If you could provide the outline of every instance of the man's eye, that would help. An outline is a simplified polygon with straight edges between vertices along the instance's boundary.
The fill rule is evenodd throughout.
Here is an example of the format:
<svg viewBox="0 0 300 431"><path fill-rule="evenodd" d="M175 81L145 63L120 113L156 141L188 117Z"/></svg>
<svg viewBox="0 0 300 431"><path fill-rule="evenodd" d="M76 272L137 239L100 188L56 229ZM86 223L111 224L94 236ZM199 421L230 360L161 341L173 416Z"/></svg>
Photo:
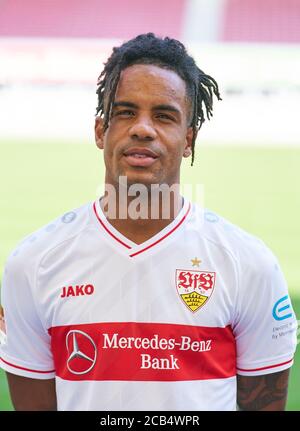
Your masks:
<svg viewBox="0 0 300 431"><path fill-rule="evenodd" d="M116 116L120 116L129 117L134 115L134 112L130 110L124 110L120 111L115 112L114 116L115 115Z"/></svg>
<svg viewBox="0 0 300 431"><path fill-rule="evenodd" d="M157 117L160 119L167 120L173 120L173 118L169 115L164 113L160 113L158 115L157 113Z"/></svg>

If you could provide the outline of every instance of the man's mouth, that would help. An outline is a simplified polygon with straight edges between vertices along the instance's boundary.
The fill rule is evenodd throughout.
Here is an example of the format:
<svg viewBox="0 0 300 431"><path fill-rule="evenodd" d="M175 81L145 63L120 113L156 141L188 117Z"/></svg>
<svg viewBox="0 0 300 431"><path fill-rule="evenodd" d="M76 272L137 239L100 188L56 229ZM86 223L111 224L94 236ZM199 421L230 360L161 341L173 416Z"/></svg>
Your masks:
<svg viewBox="0 0 300 431"><path fill-rule="evenodd" d="M139 167L146 167L150 166L155 162L158 157L156 153L149 149L143 148L132 148L127 150L123 153L125 157L127 162L130 166Z"/></svg>

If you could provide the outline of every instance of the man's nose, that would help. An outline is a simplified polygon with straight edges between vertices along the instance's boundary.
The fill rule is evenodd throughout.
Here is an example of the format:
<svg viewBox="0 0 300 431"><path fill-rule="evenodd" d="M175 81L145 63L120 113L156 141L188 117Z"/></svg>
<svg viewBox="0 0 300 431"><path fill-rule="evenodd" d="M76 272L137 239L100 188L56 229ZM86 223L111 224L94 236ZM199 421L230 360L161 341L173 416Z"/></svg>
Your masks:
<svg viewBox="0 0 300 431"><path fill-rule="evenodd" d="M156 139L157 134L152 122L152 120L143 116L144 117L137 118L135 122L130 129L130 135L132 139L143 140L148 140L148 141Z"/></svg>

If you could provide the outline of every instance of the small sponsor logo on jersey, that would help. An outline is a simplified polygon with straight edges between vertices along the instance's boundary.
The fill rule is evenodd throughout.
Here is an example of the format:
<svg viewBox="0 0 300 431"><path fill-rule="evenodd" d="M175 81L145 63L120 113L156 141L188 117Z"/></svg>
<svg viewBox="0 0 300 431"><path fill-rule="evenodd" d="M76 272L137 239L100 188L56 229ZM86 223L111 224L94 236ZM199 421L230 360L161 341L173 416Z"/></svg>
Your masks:
<svg viewBox="0 0 300 431"><path fill-rule="evenodd" d="M48 232L52 232L56 227L56 225L55 224L51 224L47 226L46 225L45 231Z"/></svg>
<svg viewBox="0 0 300 431"><path fill-rule="evenodd" d="M62 219L62 222L67 224L70 223L76 218L77 214L75 212L71 211L72 212L68 212L62 216L61 221Z"/></svg>
<svg viewBox="0 0 300 431"><path fill-rule="evenodd" d="M0 345L6 343L6 328L4 316L4 311L2 306L0 306Z"/></svg>
<svg viewBox="0 0 300 431"><path fill-rule="evenodd" d="M94 341L89 335L84 332L80 330L70 330L66 337L66 345L68 353L67 367L71 374L82 375L88 373L94 366L96 362L97 358L97 349L96 345Z"/></svg>
<svg viewBox="0 0 300 431"><path fill-rule="evenodd" d="M176 269L176 285L177 291L179 295L184 303L192 312L196 312L205 305L212 294L214 289L215 283L216 273L209 271L188 270Z"/></svg>
<svg viewBox="0 0 300 431"><path fill-rule="evenodd" d="M279 299L274 305L272 312L272 314L275 320L280 321L290 318L292 315L291 310L292 312L291 304L288 295L286 295Z"/></svg>
<svg viewBox="0 0 300 431"><path fill-rule="evenodd" d="M62 298L72 297L88 295L92 295L94 292L94 286L91 284L87 284L85 285L65 286L62 288L62 292L60 296Z"/></svg>
<svg viewBox="0 0 300 431"><path fill-rule="evenodd" d="M211 223L215 223L219 221L219 217L214 213L210 211L209 212L205 212L205 216L204 214L206 220Z"/></svg>

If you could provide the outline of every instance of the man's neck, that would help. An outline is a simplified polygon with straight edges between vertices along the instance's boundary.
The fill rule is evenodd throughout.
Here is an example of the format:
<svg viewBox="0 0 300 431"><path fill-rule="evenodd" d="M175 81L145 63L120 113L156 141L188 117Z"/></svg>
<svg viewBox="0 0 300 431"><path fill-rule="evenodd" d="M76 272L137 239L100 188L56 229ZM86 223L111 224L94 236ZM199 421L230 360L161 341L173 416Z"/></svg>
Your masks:
<svg viewBox="0 0 300 431"><path fill-rule="evenodd" d="M124 197L124 189L121 193L118 189L115 196L110 195L106 193L100 200L100 205L107 219L114 228L127 238L136 244L140 244L146 241L161 231L175 219L182 208L183 204L183 199L178 192L168 194L160 195L156 198L139 199L136 197Z"/></svg>

